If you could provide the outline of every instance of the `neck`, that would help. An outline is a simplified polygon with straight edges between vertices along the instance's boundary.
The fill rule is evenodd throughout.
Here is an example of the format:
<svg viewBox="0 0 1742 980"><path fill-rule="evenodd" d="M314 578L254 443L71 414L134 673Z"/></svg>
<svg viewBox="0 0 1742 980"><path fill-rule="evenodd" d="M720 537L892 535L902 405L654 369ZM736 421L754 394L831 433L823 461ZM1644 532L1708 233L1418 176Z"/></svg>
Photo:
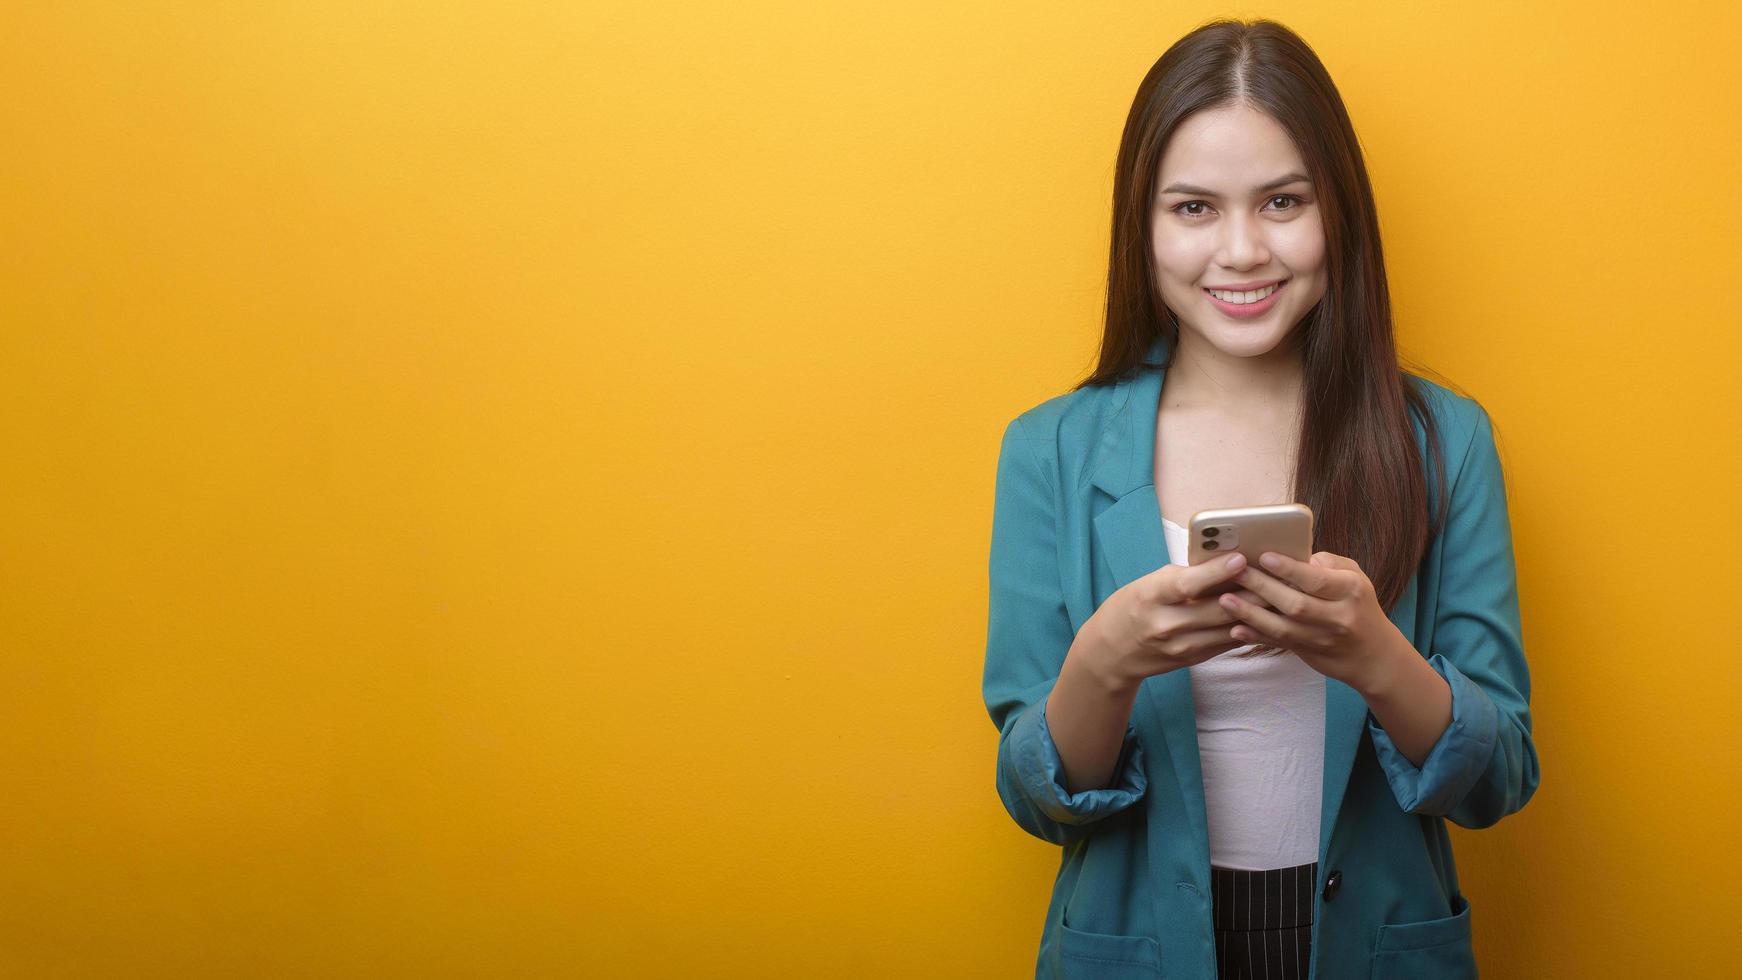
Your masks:
<svg viewBox="0 0 1742 980"><path fill-rule="evenodd" d="M1164 401L1169 405L1199 409L1256 421L1276 421L1295 418L1301 404L1304 379L1302 359L1292 345L1285 344L1262 356L1246 357L1226 354L1191 331L1182 329L1166 376Z"/></svg>

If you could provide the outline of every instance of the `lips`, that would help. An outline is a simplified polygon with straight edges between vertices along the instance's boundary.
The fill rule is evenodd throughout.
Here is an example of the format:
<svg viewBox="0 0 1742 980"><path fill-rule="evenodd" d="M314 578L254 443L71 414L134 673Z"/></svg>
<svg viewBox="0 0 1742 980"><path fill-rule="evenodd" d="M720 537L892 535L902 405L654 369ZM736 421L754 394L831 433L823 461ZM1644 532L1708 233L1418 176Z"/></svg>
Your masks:
<svg viewBox="0 0 1742 980"><path fill-rule="evenodd" d="M1263 298L1250 303L1233 303L1218 298L1205 289L1205 294L1211 304L1222 313L1230 318L1244 320L1255 319L1263 316L1277 304L1279 298L1291 280L1281 280L1269 294Z"/></svg>
<svg viewBox="0 0 1742 980"><path fill-rule="evenodd" d="M1223 292L1243 292L1259 290L1287 281L1284 278L1279 280L1257 281L1249 284L1229 285L1219 285L1207 288Z"/></svg>

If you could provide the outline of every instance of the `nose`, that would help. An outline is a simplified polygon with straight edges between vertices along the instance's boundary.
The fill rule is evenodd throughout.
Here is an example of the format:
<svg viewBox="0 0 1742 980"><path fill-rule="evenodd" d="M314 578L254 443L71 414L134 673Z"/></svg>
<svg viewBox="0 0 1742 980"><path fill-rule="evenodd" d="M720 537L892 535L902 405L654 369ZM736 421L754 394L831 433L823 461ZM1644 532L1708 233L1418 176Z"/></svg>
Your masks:
<svg viewBox="0 0 1742 980"><path fill-rule="evenodd" d="M1261 221L1257 216L1236 210L1230 218L1222 222L1223 236L1221 246L1223 267L1230 269L1247 269L1268 262L1268 250Z"/></svg>

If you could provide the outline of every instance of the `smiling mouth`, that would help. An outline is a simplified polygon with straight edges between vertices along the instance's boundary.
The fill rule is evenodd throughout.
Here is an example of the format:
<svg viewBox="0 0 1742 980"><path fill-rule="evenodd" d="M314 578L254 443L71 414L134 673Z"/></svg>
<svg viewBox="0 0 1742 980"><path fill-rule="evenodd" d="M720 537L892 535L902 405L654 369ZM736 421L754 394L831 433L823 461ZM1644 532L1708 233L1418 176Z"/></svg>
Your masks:
<svg viewBox="0 0 1742 980"><path fill-rule="evenodd" d="M1261 302L1284 286L1290 280L1284 279L1257 290L1235 291L1214 290L1206 288L1204 292L1223 302L1238 305L1248 305Z"/></svg>

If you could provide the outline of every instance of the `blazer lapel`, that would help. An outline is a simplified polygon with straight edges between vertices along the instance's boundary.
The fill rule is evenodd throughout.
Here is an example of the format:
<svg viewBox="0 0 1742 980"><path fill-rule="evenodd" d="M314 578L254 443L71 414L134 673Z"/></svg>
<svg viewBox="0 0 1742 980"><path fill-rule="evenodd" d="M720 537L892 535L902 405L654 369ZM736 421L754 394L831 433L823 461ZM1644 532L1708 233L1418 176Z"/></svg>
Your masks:
<svg viewBox="0 0 1742 980"><path fill-rule="evenodd" d="M1115 406L1104 427L1090 479L1092 484L1108 494L1114 502L1094 518L1094 540L1113 574L1113 591L1170 563L1153 477L1156 413L1165 374L1163 341L1156 339L1145 364L1134 376L1119 382ZM1210 860L1201 768L1196 729L1195 707L1188 670L1177 670L1144 679L1134 709L1148 718L1147 730L1161 732L1184 805L1196 853L1190 857L1207 879ZM1163 855L1152 851L1152 860L1161 867Z"/></svg>
<svg viewBox="0 0 1742 980"><path fill-rule="evenodd" d="M1160 516L1155 474L1156 415L1165 377L1167 348L1162 338L1155 339L1136 374L1118 383L1110 416L1105 421L1090 476L1091 483L1114 501L1093 519L1094 540L1113 575L1114 591L1170 562ZM1198 850L1195 860L1208 876L1209 852L1201 765L1189 671L1181 669L1144 679L1134 710L1144 712L1149 730L1162 732ZM1359 693L1344 683L1325 677L1326 703L1319 860L1325 859L1330 834L1345 791L1368 711Z"/></svg>

